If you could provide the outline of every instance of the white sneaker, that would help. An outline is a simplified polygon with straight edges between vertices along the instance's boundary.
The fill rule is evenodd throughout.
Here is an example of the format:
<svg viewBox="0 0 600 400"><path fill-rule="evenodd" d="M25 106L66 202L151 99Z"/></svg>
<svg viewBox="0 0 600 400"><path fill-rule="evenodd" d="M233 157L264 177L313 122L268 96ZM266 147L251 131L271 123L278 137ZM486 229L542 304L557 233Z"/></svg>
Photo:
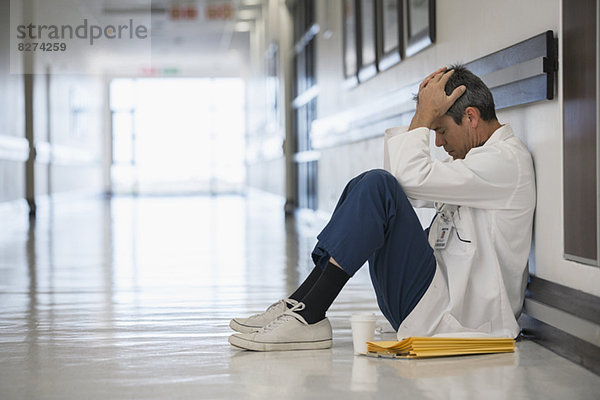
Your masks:
<svg viewBox="0 0 600 400"><path fill-rule="evenodd" d="M300 311L305 308L304 303L299 303L291 309L287 310L273 321L259 330L249 333L242 333L234 334L229 337L229 343L236 347L249 350L260 351L307 350L331 348L332 344L332 329L329 320L326 318L314 324L308 324L303 317L293 311Z"/></svg>
<svg viewBox="0 0 600 400"><path fill-rule="evenodd" d="M251 316L247 318L236 318L232 319L229 326L235 331L243 333L250 333L267 325L288 310L288 304L293 307L297 305L298 301L291 299L282 299L268 307L266 311Z"/></svg>

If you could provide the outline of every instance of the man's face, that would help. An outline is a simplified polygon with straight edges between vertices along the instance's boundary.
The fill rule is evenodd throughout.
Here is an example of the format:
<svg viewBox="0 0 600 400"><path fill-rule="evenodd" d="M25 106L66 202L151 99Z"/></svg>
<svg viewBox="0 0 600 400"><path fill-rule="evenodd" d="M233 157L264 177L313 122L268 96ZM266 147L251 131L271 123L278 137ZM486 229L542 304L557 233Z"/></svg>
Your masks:
<svg viewBox="0 0 600 400"><path fill-rule="evenodd" d="M447 115L444 115L435 119L432 125L435 132L435 145L439 147L443 146L446 152L455 159L463 159L471 148L471 136L468 127L468 123L464 120L467 118L463 115L463 120L461 125L457 125L451 117Z"/></svg>

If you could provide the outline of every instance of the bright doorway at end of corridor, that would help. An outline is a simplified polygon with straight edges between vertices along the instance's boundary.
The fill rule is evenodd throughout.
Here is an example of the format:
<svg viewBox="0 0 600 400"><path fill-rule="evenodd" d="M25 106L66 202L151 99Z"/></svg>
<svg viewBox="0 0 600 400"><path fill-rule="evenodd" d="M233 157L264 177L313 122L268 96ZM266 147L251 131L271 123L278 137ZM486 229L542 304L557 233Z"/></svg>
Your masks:
<svg viewBox="0 0 600 400"><path fill-rule="evenodd" d="M238 78L121 78L110 81L110 105L112 117L112 151L111 180L112 192L116 194L156 194L239 193L243 191L245 179L245 124L244 81Z"/></svg>

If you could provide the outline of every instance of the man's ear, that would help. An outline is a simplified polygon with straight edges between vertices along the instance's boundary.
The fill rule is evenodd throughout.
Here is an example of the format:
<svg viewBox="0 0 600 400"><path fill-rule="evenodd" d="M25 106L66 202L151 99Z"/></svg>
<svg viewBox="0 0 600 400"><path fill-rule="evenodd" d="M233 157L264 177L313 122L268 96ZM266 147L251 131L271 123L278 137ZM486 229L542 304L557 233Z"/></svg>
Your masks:
<svg viewBox="0 0 600 400"><path fill-rule="evenodd" d="M471 128L476 129L478 126L481 117L480 112L476 107L475 107L470 106L465 109L465 114L467 123L468 123Z"/></svg>

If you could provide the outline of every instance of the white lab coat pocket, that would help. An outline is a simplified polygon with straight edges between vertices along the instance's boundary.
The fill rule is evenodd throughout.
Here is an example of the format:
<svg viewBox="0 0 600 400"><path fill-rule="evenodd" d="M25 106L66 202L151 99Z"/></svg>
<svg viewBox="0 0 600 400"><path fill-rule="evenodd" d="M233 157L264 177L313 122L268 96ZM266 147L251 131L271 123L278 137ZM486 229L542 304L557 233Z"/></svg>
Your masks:
<svg viewBox="0 0 600 400"><path fill-rule="evenodd" d="M437 331L439 333L434 336L446 336L450 337L455 336L463 336L467 337L472 336L490 336L491 332L491 321L487 321L476 327L468 327L463 325L450 313L445 313L440 322Z"/></svg>

